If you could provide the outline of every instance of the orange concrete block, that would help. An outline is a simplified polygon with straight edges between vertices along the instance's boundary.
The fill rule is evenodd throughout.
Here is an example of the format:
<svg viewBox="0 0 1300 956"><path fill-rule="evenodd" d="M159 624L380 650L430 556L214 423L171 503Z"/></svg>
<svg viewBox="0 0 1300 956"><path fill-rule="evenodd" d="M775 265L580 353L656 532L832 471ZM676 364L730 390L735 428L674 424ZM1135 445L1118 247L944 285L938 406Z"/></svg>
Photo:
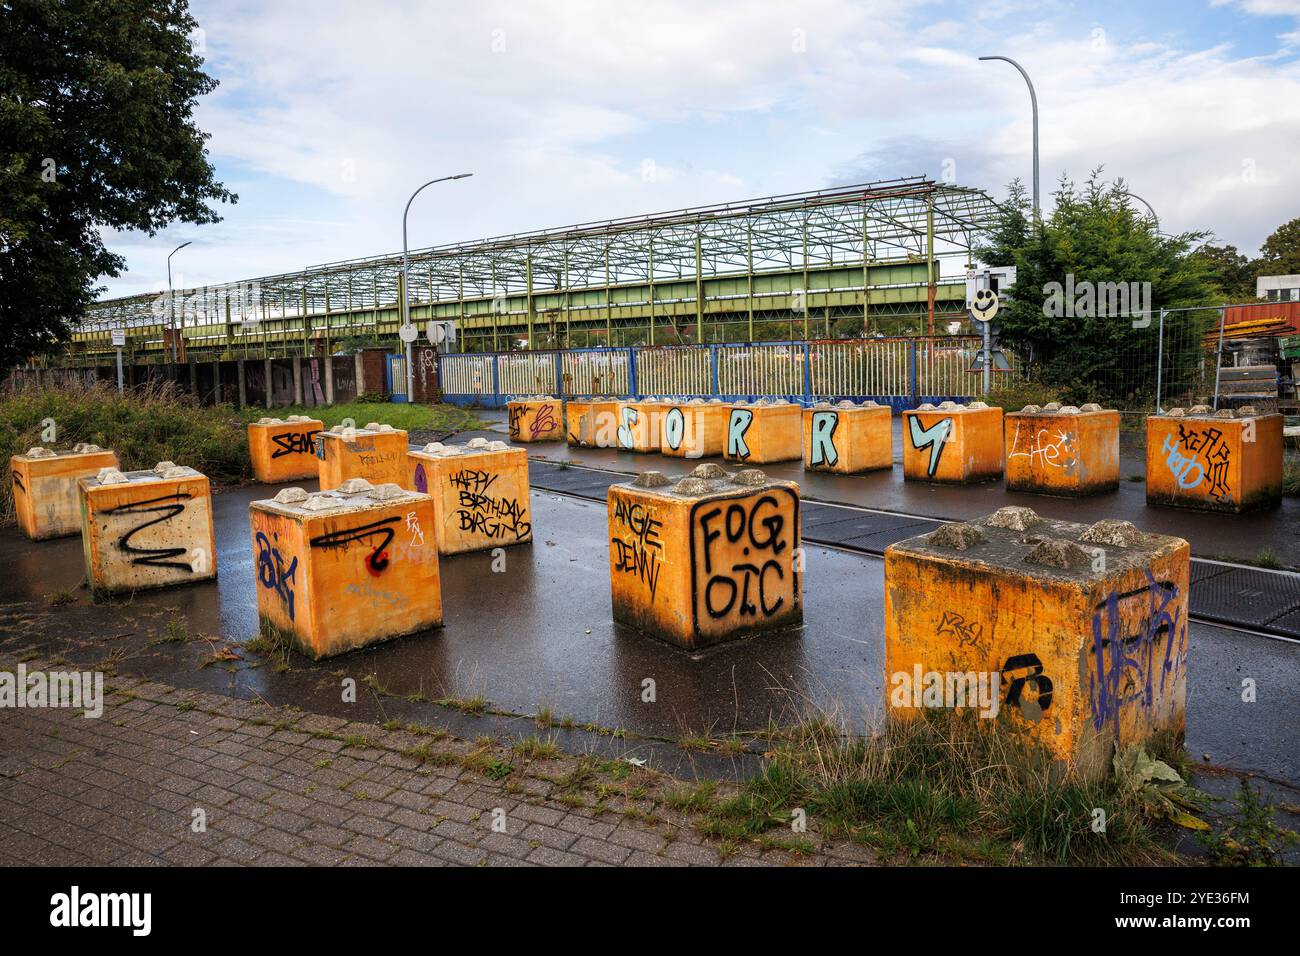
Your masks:
<svg viewBox="0 0 1300 956"><path fill-rule="evenodd" d="M804 442L803 457L805 469L844 474L853 474L891 468L893 463L892 438L892 409L868 400L861 405L845 400L833 406L828 403L820 403L803 411Z"/></svg>
<svg viewBox="0 0 1300 956"><path fill-rule="evenodd" d="M408 453L410 475L407 487L432 496L434 506L434 525L438 548L442 554L469 552L526 542L532 539L528 458L526 449L509 447L505 442L474 438L466 445L447 445L432 443Z"/></svg>
<svg viewBox="0 0 1300 956"><path fill-rule="evenodd" d="M372 422L367 424L363 430L340 425L316 434L315 443L320 491L332 490L352 478L362 478L373 484L391 483L401 485L407 480L407 461L408 439L406 430L393 429L391 425Z"/></svg>
<svg viewBox="0 0 1300 956"><path fill-rule="evenodd" d="M512 400L507 403L509 419L509 436L511 441L524 443L564 441L566 436L564 424L564 404L561 399L544 396L532 396Z"/></svg>
<svg viewBox="0 0 1300 956"><path fill-rule="evenodd" d="M971 483L1000 478L1003 473L1003 413L1001 408L991 407L982 402L973 402L965 406L945 401L937 407L927 403L903 412L903 462L905 479L949 483Z"/></svg>
<svg viewBox="0 0 1300 956"><path fill-rule="evenodd" d="M618 449L646 453L659 453L662 431L662 418L667 406L655 397L637 401L620 401L618 407L618 427L615 434Z"/></svg>
<svg viewBox="0 0 1300 956"><path fill-rule="evenodd" d="M608 498L612 602L614 619L686 648L708 646L752 633L794 626L802 621L799 495L796 483L771 481L754 468L732 474L715 464L699 465L690 477L672 484L659 472L645 472L632 482L611 486Z"/></svg>
<svg viewBox="0 0 1300 956"><path fill-rule="evenodd" d="M660 451L665 456L689 459L722 456L725 447L727 425L731 408L717 399L706 402L699 398L682 403L666 403L660 422Z"/></svg>
<svg viewBox="0 0 1300 956"><path fill-rule="evenodd" d="M976 707L985 717L1002 716L1021 724L1053 754L1094 778L1109 774L1114 749L1141 742L1160 730L1184 732L1188 644L1187 618L1190 546L1182 539L1141 532L1128 522L1109 520L1087 525L1041 519L1031 509L1008 507L990 517L963 524L949 524L930 534L893 544L885 552L886 704L894 716L911 717L922 707Z"/></svg>
<svg viewBox="0 0 1300 956"><path fill-rule="evenodd" d="M1097 404L1086 404L1079 408L1050 403L1044 406L1028 405L1020 412L1006 413L1005 419L1006 482L1008 490L1060 496L1080 496L1115 491L1119 483L1119 411L1104 410Z"/></svg>
<svg viewBox="0 0 1300 956"><path fill-rule="evenodd" d="M80 443L68 451L58 452L41 447L31 448L27 453L11 456L11 471L14 505L18 524L23 533L33 541L75 534L82 528L78 478L96 475L101 468L118 468L118 461L115 454L96 445Z"/></svg>
<svg viewBox="0 0 1300 956"><path fill-rule="evenodd" d="M116 593L204 581L216 577L216 552L209 480L194 469L161 461L153 470L125 472L106 467L95 476L79 478L83 551L90 587L99 592Z"/></svg>
<svg viewBox="0 0 1300 956"><path fill-rule="evenodd" d="M315 447L315 436L323 430L323 422L304 416L290 416L285 419L262 417L258 422L249 424L247 429L250 457L255 479L260 482L273 484L319 477Z"/></svg>
<svg viewBox="0 0 1300 956"><path fill-rule="evenodd" d="M298 488L284 489L272 499L251 502L250 515L259 615L262 621L290 638L301 652L315 660L441 625L442 615L438 554L434 538L433 501L429 496L403 490L395 484L374 485L362 479L350 479L335 490L310 494Z"/></svg>
<svg viewBox="0 0 1300 956"><path fill-rule="evenodd" d="M803 432L801 407L782 399L774 400L761 399L755 403L737 402L731 405L723 454L727 461L748 464L761 464L800 460L802 456Z"/></svg>
<svg viewBox="0 0 1300 956"><path fill-rule="evenodd" d="M565 415L567 430L567 444L576 447L611 448L616 446L619 401L615 399L572 399L566 402Z"/></svg>
<svg viewBox="0 0 1300 956"><path fill-rule="evenodd" d="M1283 417L1278 414L1256 414L1252 407L1214 411L1207 406L1195 406L1187 410L1178 408L1147 418L1147 452L1146 485L1147 503L1237 513L1278 505L1281 499L1283 467Z"/></svg>

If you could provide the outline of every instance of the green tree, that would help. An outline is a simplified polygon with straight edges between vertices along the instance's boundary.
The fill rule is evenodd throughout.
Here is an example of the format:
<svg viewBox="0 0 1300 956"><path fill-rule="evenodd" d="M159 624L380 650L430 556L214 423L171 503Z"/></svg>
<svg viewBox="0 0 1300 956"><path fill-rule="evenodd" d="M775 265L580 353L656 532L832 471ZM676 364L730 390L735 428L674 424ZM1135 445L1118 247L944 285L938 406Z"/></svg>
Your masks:
<svg viewBox="0 0 1300 956"><path fill-rule="evenodd" d="M1261 256L1257 266L1259 275L1287 275L1300 274L1300 216L1282 225L1267 238L1261 248Z"/></svg>
<svg viewBox="0 0 1300 956"><path fill-rule="evenodd" d="M1204 265L1210 282L1226 301L1236 301L1254 298L1257 267L1247 256L1238 252L1237 247L1230 245L1216 246L1207 243L1196 250L1193 255Z"/></svg>
<svg viewBox="0 0 1300 956"><path fill-rule="evenodd" d="M139 230L151 235L172 222L211 223L221 219L207 203L237 199L215 179L204 144L207 137L193 122L192 112L198 98L215 88L190 40L197 26L184 0L0 0L0 329L0 365L7 366L55 349L68 338L86 306L101 289L94 286L99 277L120 275L125 260L104 248L102 230Z"/></svg>
<svg viewBox="0 0 1300 956"><path fill-rule="evenodd" d="M1013 181L998 221L977 256L988 265L1016 265L1017 277L1011 299L996 315L1000 341L1027 358L1038 379L1071 401L1124 400L1148 391L1155 380L1155 319L1148 326L1141 317L1109 314L1095 299L1065 302L1066 289L1096 289L1104 283L1150 283L1149 311L1206 304L1217 300L1207 265L1191 253L1206 237L1201 232L1167 236L1155 234L1152 221L1133 206L1122 178L1107 184L1097 168L1081 188L1063 178L1054 196L1056 204L1047 219L1035 224L1023 184ZM1182 351L1198 348L1201 328L1188 328L1171 347ZM1169 354L1171 343L1166 339L1167 364L1188 364L1189 356ZM1139 304L1130 297L1130 309Z"/></svg>

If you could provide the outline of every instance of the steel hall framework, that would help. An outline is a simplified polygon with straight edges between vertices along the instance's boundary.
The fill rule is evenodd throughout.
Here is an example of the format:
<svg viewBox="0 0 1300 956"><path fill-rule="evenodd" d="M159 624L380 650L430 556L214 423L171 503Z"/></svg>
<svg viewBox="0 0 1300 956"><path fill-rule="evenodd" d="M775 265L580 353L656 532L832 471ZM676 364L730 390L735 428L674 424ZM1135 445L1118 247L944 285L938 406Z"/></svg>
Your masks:
<svg viewBox="0 0 1300 956"><path fill-rule="evenodd" d="M848 334L935 333L935 322L964 315L964 268L980 235L991 226L998 207L984 191L916 176L844 187L542 230L416 250L410 254L410 301L412 321L454 320L461 352L616 345L658 345L828 337L836 323ZM171 315L187 357L198 360L330 354L344 338L392 339L401 322L401 255L388 255L316 265L297 272L176 291L170 304L166 292L100 301L91 306L63 360L76 365L112 354L111 331L124 329L131 362L169 362Z"/></svg>

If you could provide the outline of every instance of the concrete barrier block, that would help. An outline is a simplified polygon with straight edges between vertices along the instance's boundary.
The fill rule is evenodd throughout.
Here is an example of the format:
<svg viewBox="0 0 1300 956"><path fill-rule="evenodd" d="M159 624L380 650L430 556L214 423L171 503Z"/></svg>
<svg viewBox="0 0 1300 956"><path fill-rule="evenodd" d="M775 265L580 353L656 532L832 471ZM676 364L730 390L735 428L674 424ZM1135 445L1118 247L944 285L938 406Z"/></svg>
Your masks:
<svg viewBox="0 0 1300 956"><path fill-rule="evenodd" d="M548 396L529 396L507 402L509 421L509 437L512 442L526 443L564 441L566 437L564 422L564 403L561 399Z"/></svg>
<svg viewBox="0 0 1300 956"><path fill-rule="evenodd" d="M664 404L660 421L660 451L664 456L690 459L721 456L725 448L729 406L717 400L707 402L699 398L685 402Z"/></svg>
<svg viewBox="0 0 1300 956"><path fill-rule="evenodd" d="M386 424L368 423L363 429L349 428L341 425L316 433L315 443L320 491L333 490L351 478L362 478L373 484L391 483L401 485L407 480L407 459L408 439L406 430L395 429Z"/></svg>
<svg viewBox="0 0 1300 956"><path fill-rule="evenodd" d="M1073 761L1088 775L1105 776L1114 750L1145 739L1161 729L1182 733L1185 723L1189 546L1183 539L1141 532L1128 522L1107 520L1088 525L1043 519L1028 508L1007 507L982 520L946 525L933 533L893 544L885 552L886 705L898 716L912 716L922 706L955 706L957 690L983 680L988 710L1006 710L1060 759Z"/></svg>
<svg viewBox="0 0 1300 956"><path fill-rule="evenodd" d="M81 520L78 478L96 475L103 468L119 468L115 453L92 444L81 443L68 450L59 451L38 447L11 457L11 473L15 511L18 524L23 533L33 541L70 535L80 532Z"/></svg>
<svg viewBox="0 0 1300 956"><path fill-rule="evenodd" d="M78 479L84 557L91 589L102 592L115 593L199 582L214 578L217 573L210 486L207 478L194 469L162 461L152 470L123 472L107 467L94 476Z"/></svg>
<svg viewBox="0 0 1300 956"><path fill-rule="evenodd" d="M619 401L615 399L592 399L572 400L566 402L565 412L567 444L575 447L614 448L617 443L618 413Z"/></svg>
<svg viewBox="0 0 1300 956"><path fill-rule="evenodd" d="M1060 496L1082 496L1115 491L1119 483L1119 436L1120 414L1117 410L1104 410L1096 403L1076 407L1051 403L1044 406L1028 405L1022 411L1005 414L1006 481L1008 490Z"/></svg>
<svg viewBox="0 0 1300 956"><path fill-rule="evenodd" d="M250 503L250 519L259 614L263 621L291 639L300 651L316 660L442 624L442 606L432 498L388 484L374 485L362 479L350 479L335 490L311 494L297 488L284 489L274 498Z"/></svg>
<svg viewBox="0 0 1300 956"><path fill-rule="evenodd" d="M799 494L796 483L770 480L755 468L732 473L715 464L699 465L691 476L673 484L658 472L646 472L633 481L611 486L608 499L612 606L614 619L682 647L695 648L728 641L748 634L794 626L802 621Z"/></svg>
<svg viewBox="0 0 1300 956"><path fill-rule="evenodd" d="M290 416L285 419L264 417L254 423L250 423L247 430L250 456L255 479L259 482L271 484L318 478L318 462L315 451L315 437L324 427L322 422L305 416Z"/></svg>
<svg viewBox="0 0 1300 956"><path fill-rule="evenodd" d="M805 469L845 474L854 474L891 468L893 463L892 438L893 428L891 407L870 401L859 404L845 400L835 405L820 403L803 411L804 444L803 455Z"/></svg>
<svg viewBox="0 0 1300 956"><path fill-rule="evenodd" d="M655 397L640 400L618 402L618 427L616 431L616 445L619 449L644 453L659 453L662 434L662 419L667 406Z"/></svg>
<svg viewBox="0 0 1300 956"><path fill-rule="evenodd" d="M437 546L442 554L461 553L511 545L532 540L531 510L527 450L511 447L502 442L475 438L467 445L446 445L434 443L408 453L410 475L406 487L432 496Z"/></svg>
<svg viewBox="0 0 1300 956"><path fill-rule="evenodd" d="M1146 492L1147 503L1233 513L1240 513L1277 505L1281 500L1283 467L1283 417L1278 414L1257 414L1252 407L1214 411L1208 406L1195 406L1189 409L1176 408L1147 418Z"/></svg>
<svg viewBox="0 0 1300 956"><path fill-rule="evenodd" d="M905 479L945 483L973 483L1000 478L1003 473L1003 411L979 401L964 405L945 401L937 407L927 403L903 412L903 462Z"/></svg>
<svg viewBox="0 0 1300 956"><path fill-rule="evenodd" d="M803 453L802 407L784 400L762 399L754 403L738 402L730 406L726 436L723 454L727 461L743 464L762 464L801 460Z"/></svg>

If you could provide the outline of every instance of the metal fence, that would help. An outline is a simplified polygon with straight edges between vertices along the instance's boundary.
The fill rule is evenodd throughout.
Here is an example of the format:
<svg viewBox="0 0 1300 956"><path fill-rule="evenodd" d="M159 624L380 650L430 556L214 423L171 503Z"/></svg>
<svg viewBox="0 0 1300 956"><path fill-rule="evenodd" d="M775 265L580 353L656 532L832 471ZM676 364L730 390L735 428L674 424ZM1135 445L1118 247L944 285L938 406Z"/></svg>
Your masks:
<svg viewBox="0 0 1300 956"><path fill-rule="evenodd" d="M527 352L448 354L439 357L441 387L446 400L457 404L499 408L513 396L535 394L630 397L657 396L746 399L779 397L806 404L827 400L871 398L899 409L942 400L968 400L982 393L982 375L973 368L981 342L973 335L652 347L606 348ZM1017 359L1010 354L1011 371L998 373L995 382L1020 375Z"/></svg>

